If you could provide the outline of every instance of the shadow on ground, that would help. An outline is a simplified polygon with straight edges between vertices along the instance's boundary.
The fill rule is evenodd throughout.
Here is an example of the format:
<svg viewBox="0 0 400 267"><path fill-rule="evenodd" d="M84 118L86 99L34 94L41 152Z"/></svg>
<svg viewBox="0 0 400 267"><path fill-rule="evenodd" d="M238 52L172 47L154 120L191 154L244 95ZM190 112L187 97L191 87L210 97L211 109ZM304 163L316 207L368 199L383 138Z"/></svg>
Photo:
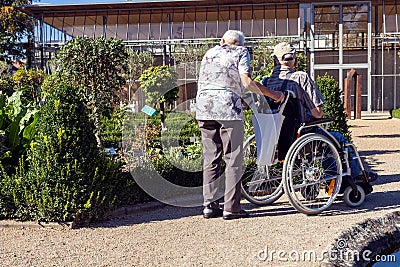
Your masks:
<svg viewBox="0 0 400 267"><path fill-rule="evenodd" d="M194 217L201 216L202 212L202 207L197 207L187 208L164 205L158 207L147 211L143 211L132 214L110 218L110 219L90 226L93 228L112 228L137 224L148 223L169 220L176 220L188 217ZM382 210L392 210L400 208L400 193L396 190L384 192L373 192L366 197L366 200L360 207L354 208L349 207L344 203L341 195L339 195L334 204L327 210L315 216L337 216L360 213L370 212ZM288 201L278 201L280 202L265 206L259 206L249 203L243 203L242 208L249 211L252 217L279 216L298 214L302 216L306 216L298 212L292 207ZM396 182L400 182L400 175L387 175L382 177L373 185Z"/></svg>
<svg viewBox="0 0 400 267"><path fill-rule="evenodd" d="M390 134L392 135L388 134L390 135L366 135L356 136L359 138L377 138L381 139L384 138L382 139L391 138L399 138L400 136L400 134Z"/></svg>

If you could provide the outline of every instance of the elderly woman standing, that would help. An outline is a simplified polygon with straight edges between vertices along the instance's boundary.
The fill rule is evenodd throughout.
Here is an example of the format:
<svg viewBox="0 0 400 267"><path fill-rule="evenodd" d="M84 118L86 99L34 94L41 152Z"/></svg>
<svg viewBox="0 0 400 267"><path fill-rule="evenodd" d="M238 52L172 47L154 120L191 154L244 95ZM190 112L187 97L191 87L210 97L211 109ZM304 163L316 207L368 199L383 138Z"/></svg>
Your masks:
<svg viewBox="0 0 400 267"><path fill-rule="evenodd" d="M272 91L251 79L250 66L250 58L248 50L244 46L245 36L240 31L228 30L222 38L220 44L206 52L201 64L196 101L196 115L202 136L202 141L204 149L203 182L204 207L203 214L204 218L209 218L221 216L227 220L248 217L248 213L241 209L240 202L241 195L240 186L240 179L242 174L243 146L244 130L241 97L246 89L256 93L265 95L277 101L283 100L284 96L280 91ZM221 175L221 170L222 155L226 164L225 175L224 209L220 209L218 201L222 196L218 194L219 179Z"/></svg>

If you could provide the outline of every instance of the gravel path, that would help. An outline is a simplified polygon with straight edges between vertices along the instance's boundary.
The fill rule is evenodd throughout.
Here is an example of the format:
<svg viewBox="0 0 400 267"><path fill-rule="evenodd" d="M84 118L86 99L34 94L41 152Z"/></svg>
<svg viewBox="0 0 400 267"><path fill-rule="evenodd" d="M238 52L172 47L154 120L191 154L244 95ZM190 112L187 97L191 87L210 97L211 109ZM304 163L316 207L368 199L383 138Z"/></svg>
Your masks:
<svg viewBox="0 0 400 267"><path fill-rule="evenodd" d="M317 216L306 216L295 211L284 198L273 205L265 207L259 207L243 202L243 207L251 212L251 217L247 219L225 221L220 218L206 220L201 217L201 208L182 208L166 206L123 216L115 217L107 221L89 228L73 229L66 228L0 227L0 266L319 266L321 255L342 231L366 219L400 210L400 173L398 169L400 165L400 120L396 119L391 120L375 118L370 119L350 121L354 141L361 155L371 168L379 173L380 179L374 184L374 191L360 208L350 209L341 200L329 210ZM308 251L315 253L317 260L293 260Z"/></svg>

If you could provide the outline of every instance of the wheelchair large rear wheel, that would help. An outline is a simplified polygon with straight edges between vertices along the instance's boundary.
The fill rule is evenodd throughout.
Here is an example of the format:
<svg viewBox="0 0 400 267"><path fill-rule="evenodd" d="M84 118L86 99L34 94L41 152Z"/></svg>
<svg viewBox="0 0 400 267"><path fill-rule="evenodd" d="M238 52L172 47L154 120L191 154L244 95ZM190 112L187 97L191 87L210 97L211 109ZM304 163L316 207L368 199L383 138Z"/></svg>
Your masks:
<svg viewBox="0 0 400 267"><path fill-rule="evenodd" d="M244 143L243 162L243 173L241 182L242 196L250 202L257 205L265 205L273 203L283 195L282 172L282 162L272 166L258 166L256 163L257 154L256 153L256 144L254 134Z"/></svg>
<svg viewBox="0 0 400 267"><path fill-rule="evenodd" d="M302 213L310 215L319 213L325 210L332 205L339 192L342 180L342 169L341 160L337 149L333 143L326 137L322 135L314 133L310 133L303 136L296 140L288 151L283 168L283 180L284 188L289 200L295 209Z"/></svg>

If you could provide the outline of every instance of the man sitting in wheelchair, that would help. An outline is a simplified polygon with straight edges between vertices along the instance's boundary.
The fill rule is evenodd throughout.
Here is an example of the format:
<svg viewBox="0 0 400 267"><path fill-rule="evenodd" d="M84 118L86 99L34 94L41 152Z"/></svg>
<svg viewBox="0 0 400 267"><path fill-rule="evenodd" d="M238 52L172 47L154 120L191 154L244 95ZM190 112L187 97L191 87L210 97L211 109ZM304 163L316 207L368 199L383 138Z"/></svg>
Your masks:
<svg viewBox="0 0 400 267"><path fill-rule="evenodd" d="M323 117L322 105L326 102L321 93L315 85L314 82L308 74L304 72L293 70L297 63L295 47L285 42L284 42L276 45L273 54L275 67L271 76L263 79L262 84L268 88L273 90L288 91L292 91L296 100L286 107L284 112L285 120L290 120L290 123L285 123L282 127L281 134L285 134L279 139L286 140L294 140L296 132L293 132L293 124L297 130L301 122L309 122ZM369 183L375 181L378 177L375 172L364 172L359 160L350 160L349 164L353 181ZM279 158L283 159L286 152L290 145L279 140L280 144ZM335 132L330 132L331 135L336 138L339 144L344 145L346 141L342 134ZM372 192L372 187L366 186L368 188L366 193ZM350 154L355 152L350 149ZM321 130L320 134L325 134ZM286 126L290 128L285 129Z"/></svg>

